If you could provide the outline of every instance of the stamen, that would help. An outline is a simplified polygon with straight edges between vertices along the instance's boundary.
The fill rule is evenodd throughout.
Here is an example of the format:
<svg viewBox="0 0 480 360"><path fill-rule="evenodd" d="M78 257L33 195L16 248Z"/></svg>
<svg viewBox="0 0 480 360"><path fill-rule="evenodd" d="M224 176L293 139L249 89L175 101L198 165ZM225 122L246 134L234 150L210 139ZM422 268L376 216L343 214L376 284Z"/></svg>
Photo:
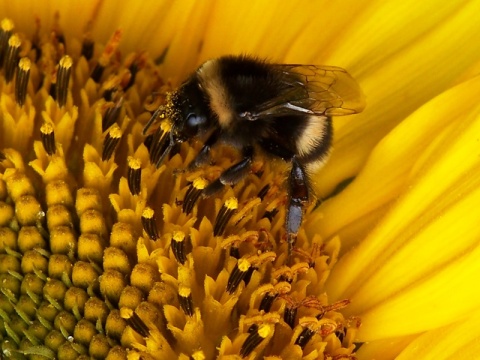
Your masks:
<svg viewBox="0 0 480 360"><path fill-rule="evenodd" d="M120 128L117 124L114 124L109 130L104 140L103 145L102 156L102 160L105 161L109 160L112 156L116 148L116 147L120 141L122 134L122 132Z"/></svg>
<svg viewBox="0 0 480 360"><path fill-rule="evenodd" d="M342 343L345 337L345 336L347 329L348 328L344 327L341 329L336 331L335 334L338 339L339 339L340 343Z"/></svg>
<svg viewBox="0 0 480 360"><path fill-rule="evenodd" d="M291 284L293 282L293 278L291 277L289 277L285 275L281 275L278 279L278 281L283 281L287 282Z"/></svg>
<svg viewBox="0 0 480 360"><path fill-rule="evenodd" d="M293 329L295 325L295 322L298 310L298 307L294 306L286 306L284 312L284 321Z"/></svg>
<svg viewBox="0 0 480 360"><path fill-rule="evenodd" d="M187 316L193 316L194 313L193 300L191 292L191 289L184 286L180 286L178 296L179 302L181 307Z"/></svg>
<svg viewBox="0 0 480 360"><path fill-rule="evenodd" d="M270 185L268 184L266 185L258 192L257 197L258 197L263 201L270 188Z"/></svg>
<svg viewBox="0 0 480 360"><path fill-rule="evenodd" d="M124 308L122 309L121 310L121 317L125 319L128 325L135 331L143 337L145 338L149 336L150 336L150 331L149 329L143 320L132 310L128 308Z"/></svg>
<svg viewBox="0 0 480 360"><path fill-rule="evenodd" d="M319 243L320 242L314 240L311 245L311 247L310 251L307 251L303 249L299 248L294 249L294 253L295 253L303 257L308 264L310 268L314 268L315 266L315 259L316 259L321 256L323 245Z"/></svg>
<svg viewBox="0 0 480 360"><path fill-rule="evenodd" d="M316 332L313 330L307 327L306 328L305 327L301 333L300 333L295 342L295 345L298 345L303 349Z"/></svg>
<svg viewBox="0 0 480 360"><path fill-rule="evenodd" d="M112 102L114 97L118 90L117 87L113 87L109 88L107 87L103 93L102 97L107 101L110 102Z"/></svg>
<svg viewBox="0 0 480 360"><path fill-rule="evenodd" d="M56 85L57 87L56 80L57 82L56 75L57 77L56 73L52 78L52 83L51 81L49 92L49 96L50 96L54 99L56 99Z"/></svg>
<svg viewBox="0 0 480 360"><path fill-rule="evenodd" d="M84 56L86 60L90 60L93 56L94 52L94 41L92 41L92 39L88 37L85 37L82 43L81 55Z"/></svg>
<svg viewBox="0 0 480 360"><path fill-rule="evenodd" d="M120 43L122 35L122 30L116 30L109 40L96 66L92 72L90 77L97 83L100 81L102 75L105 68L109 63L111 58L116 51Z"/></svg>
<svg viewBox="0 0 480 360"><path fill-rule="evenodd" d="M215 237L216 236L222 235L225 229L228 222L238 208L238 201L235 197L231 197L224 203L218 214L216 218L213 232Z"/></svg>
<svg viewBox="0 0 480 360"><path fill-rule="evenodd" d="M128 68L130 73L130 75L128 83L123 87L123 91L125 91L129 89L135 82L136 76L139 70L139 65L137 61L138 60L134 60Z"/></svg>
<svg viewBox="0 0 480 360"><path fill-rule="evenodd" d="M162 163L164 158L166 155L166 150L170 144L170 140L169 133L164 131L160 126L151 137L151 144L149 148L150 162L156 166L158 169ZM146 138L149 139L149 137Z"/></svg>
<svg viewBox="0 0 480 360"><path fill-rule="evenodd" d="M272 275L274 279L275 277L279 282L282 281L289 282L287 283L292 283L295 277L299 274L307 272L310 268L308 263L304 262L300 262L290 267L286 266L283 266L274 271Z"/></svg>
<svg viewBox="0 0 480 360"><path fill-rule="evenodd" d="M186 252L187 254L186 247L187 243L186 238L184 233L180 231L177 231L173 233L171 244L172 251L176 259L179 263L183 265L185 263L186 259Z"/></svg>
<svg viewBox="0 0 480 360"><path fill-rule="evenodd" d="M240 350L240 354L242 357L246 357L267 337L271 333L272 329L270 325L263 325L257 326L259 325L253 324L249 329L250 334L249 335L243 344Z"/></svg>
<svg viewBox="0 0 480 360"><path fill-rule="evenodd" d="M277 208L275 208L269 211L265 211L265 212L262 218L266 218L267 219L271 222L275 216L279 211L279 209Z"/></svg>
<svg viewBox="0 0 480 360"><path fill-rule="evenodd" d="M247 217L250 212L255 208L261 204L261 199L259 198L253 198L246 202L242 208L242 209L235 213L231 218L232 224L237 225L246 217Z"/></svg>
<svg viewBox="0 0 480 360"><path fill-rule="evenodd" d="M235 258L238 259L240 258L240 254L239 249L237 246L233 246L231 247L230 248L230 254L229 254L230 256Z"/></svg>
<svg viewBox="0 0 480 360"><path fill-rule="evenodd" d="M21 42L20 37L14 34L9 39L4 61L5 69L5 79L8 84L13 78L18 61L18 54L20 50Z"/></svg>
<svg viewBox="0 0 480 360"><path fill-rule="evenodd" d="M223 239L221 243L221 247L224 249L228 249L230 247L234 247L238 248L243 240L241 239L243 238L238 235L234 235L231 235Z"/></svg>
<svg viewBox="0 0 480 360"><path fill-rule="evenodd" d="M59 106L63 107L66 103L68 92L68 87L70 79L70 76L73 64L73 61L71 57L65 54L60 60L57 73L57 80L55 88L56 100Z"/></svg>
<svg viewBox="0 0 480 360"><path fill-rule="evenodd" d="M121 79L119 74L115 74L117 75L112 76L108 79L102 82L102 86L103 92L102 96L107 102L111 103L118 100L121 96L118 96L120 88L119 84L120 84Z"/></svg>
<svg viewBox="0 0 480 360"><path fill-rule="evenodd" d="M48 155L53 155L56 151L54 129L51 123L47 122L44 122L40 129L40 133L43 146Z"/></svg>
<svg viewBox="0 0 480 360"><path fill-rule="evenodd" d="M102 75L105 68L104 66L100 65L100 63L97 63L90 76L96 83L99 83Z"/></svg>
<svg viewBox="0 0 480 360"><path fill-rule="evenodd" d="M313 304L314 306L309 306L312 307L317 308L322 311L315 317L319 320L328 312L331 311L336 311L341 309L349 305L350 304L350 300L349 299L345 299L336 302L330 305L322 306L316 306Z"/></svg>
<svg viewBox="0 0 480 360"><path fill-rule="evenodd" d="M224 249L229 249L229 255L237 259L241 258L239 248L241 243L246 242L255 242L259 236L257 231L247 231L240 236L236 235L231 235L223 239L220 246Z"/></svg>
<svg viewBox="0 0 480 360"><path fill-rule="evenodd" d="M252 265L248 270L243 279L245 285L248 285L255 270L258 270L258 267Z"/></svg>
<svg viewBox="0 0 480 360"><path fill-rule="evenodd" d="M155 240L159 239L159 235L157 230L155 217L154 210L149 207L146 207L143 212L142 215L141 219L143 227L145 231L150 238L150 239Z"/></svg>
<svg viewBox="0 0 480 360"><path fill-rule="evenodd" d="M136 159L130 156L129 156L127 160L128 164L127 178L130 191L132 195L138 195L141 190L141 172L142 172L140 159Z"/></svg>
<svg viewBox="0 0 480 360"><path fill-rule="evenodd" d="M337 328L337 323L333 320L330 319L318 320L315 318L308 317L300 318L300 326L303 326L304 328L295 341L295 345L299 345L303 349L314 335L318 333L322 337L326 336L335 332Z"/></svg>
<svg viewBox="0 0 480 360"><path fill-rule="evenodd" d="M283 205L282 206L281 201L278 197L268 204L268 205L265 210L265 212L262 217L267 219L271 222L272 222L274 217L278 214L279 210Z"/></svg>
<svg viewBox="0 0 480 360"><path fill-rule="evenodd" d="M259 306L259 310L262 311L269 312L272 305L275 299L278 297L278 293L266 293L262 299L260 304Z"/></svg>
<svg viewBox="0 0 480 360"><path fill-rule="evenodd" d="M3 66L8 46L9 40L13 32L14 26L13 22L9 19L3 19L0 23L0 68Z"/></svg>
<svg viewBox="0 0 480 360"><path fill-rule="evenodd" d="M195 179L188 189L185 195L183 203L183 212L188 214L192 211L194 206L196 202L199 198L208 183L205 179L200 177L200 178Z"/></svg>
<svg viewBox="0 0 480 360"><path fill-rule="evenodd" d="M226 289L229 294L231 294L236 291L240 283L244 278L248 271L251 266L251 264L248 260L244 259L240 259L235 266L230 275L227 283L227 287Z"/></svg>
<svg viewBox="0 0 480 360"><path fill-rule="evenodd" d="M123 104L124 100L123 97L119 97L121 98L114 104L114 106L107 108L104 115L102 119L102 132L104 132L111 126L116 123L119 117Z"/></svg>
<svg viewBox="0 0 480 360"><path fill-rule="evenodd" d="M66 42L65 37L62 33L55 33L55 37L57 42L62 45L63 45L62 49L64 50L66 46Z"/></svg>
<svg viewBox="0 0 480 360"><path fill-rule="evenodd" d="M31 60L25 57L19 61L18 68L16 76L15 89L15 98L18 105L23 106L25 102L27 93L27 87L29 79L31 64Z"/></svg>

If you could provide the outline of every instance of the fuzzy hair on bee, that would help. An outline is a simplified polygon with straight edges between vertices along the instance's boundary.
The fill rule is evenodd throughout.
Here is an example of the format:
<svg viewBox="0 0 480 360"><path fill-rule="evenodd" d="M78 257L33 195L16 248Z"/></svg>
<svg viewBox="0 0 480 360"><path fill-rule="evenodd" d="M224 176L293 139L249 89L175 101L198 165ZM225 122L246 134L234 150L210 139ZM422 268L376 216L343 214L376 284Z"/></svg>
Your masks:
<svg viewBox="0 0 480 360"><path fill-rule="evenodd" d="M211 148L220 141L240 149L242 158L221 174L219 178L204 189L204 195L209 196L220 190L226 185L234 185L248 174L255 155L260 152L269 156L283 159L292 164L288 180L288 198L285 224L290 252L293 246L302 221L305 206L311 198L308 174L322 166L328 157L333 135L331 117L358 113L364 109L364 98L358 83L342 68L330 66L275 64L249 56L224 56L204 63L174 91L167 95L166 103L158 108L144 128L144 135L159 118L166 118L170 123L169 133L160 139L155 147L155 156L150 158L158 167L176 144L195 138L204 140L203 146L188 168L195 168L208 161Z"/></svg>

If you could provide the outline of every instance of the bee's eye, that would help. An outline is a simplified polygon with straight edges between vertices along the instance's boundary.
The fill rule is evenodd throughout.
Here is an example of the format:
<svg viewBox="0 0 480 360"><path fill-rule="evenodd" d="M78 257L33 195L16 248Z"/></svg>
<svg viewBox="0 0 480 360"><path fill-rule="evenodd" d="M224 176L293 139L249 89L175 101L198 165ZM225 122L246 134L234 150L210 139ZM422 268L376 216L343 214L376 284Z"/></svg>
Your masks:
<svg viewBox="0 0 480 360"><path fill-rule="evenodd" d="M185 122L184 133L188 136L195 136L202 127L206 124L207 120L205 116L198 115L193 113L189 114Z"/></svg>

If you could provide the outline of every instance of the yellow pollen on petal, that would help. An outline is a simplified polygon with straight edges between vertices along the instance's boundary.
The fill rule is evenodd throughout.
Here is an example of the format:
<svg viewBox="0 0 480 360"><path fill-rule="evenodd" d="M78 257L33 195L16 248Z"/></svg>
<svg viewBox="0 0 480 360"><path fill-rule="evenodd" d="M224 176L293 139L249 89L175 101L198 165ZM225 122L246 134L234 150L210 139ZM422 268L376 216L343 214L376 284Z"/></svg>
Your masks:
<svg viewBox="0 0 480 360"><path fill-rule="evenodd" d="M183 286L182 285L179 289L179 295L183 297L187 297L191 295L191 289Z"/></svg>
<svg viewBox="0 0 480 360"><path fill-rule="evenodd" d="M233 210L237 209L238 207L238 200L236 198L232 197L226 200L225 205L228 209Z"/></svg>
<svg viewBox="0 0 480 360"><path fill-rule="evenodd" d="M146 218L152 218L154 214L154 210L148 207L147 208L146 207L142 213L142 216Z"/></svg>
<svg viewBox="0 0 480 360"><path fill-rule="evenodd" d="M140 159L136 159L132 157L128 157L127 159L128 163L128 166L133 169L139 169L141 166L141 161Z"/></svg>
<svg viewBox="0 0 480 360"><path fill-rule="evenodd" d="M272 330L271 326L267 325L261 325L257 331L259 335L263 338L265 338L269 336L272 332Z"/></svg>
<svg viewBox="0 0 480 360"><path fill-rule="evenodd" d="M240 259L238 263L238 268L243 272L247 271L250 268L251 264L248 260L244 259Z"/></svg>
<svg viewBox="0 0 480 360"><path fill-rule="evenodd" d="M172 237L174 241L180 242L184 240L185 239L185 235L184 233L180 231L177 231L173 233L173 237Z"/></svg>
<svg viewBox="0 0 480 360"><path fill-rule="evenodd" d="M197 189L202 190L208 185L208 182L203 178L196 178L193 182L193 186Z"/></svg>
<svg viewBox="0 0 480 360"><path fill-rule="evenodd" d="M12 20L7 18L5 18L1 20L0 25L1 29L6 32L13 30L14 26L14 24Z"/></svg>

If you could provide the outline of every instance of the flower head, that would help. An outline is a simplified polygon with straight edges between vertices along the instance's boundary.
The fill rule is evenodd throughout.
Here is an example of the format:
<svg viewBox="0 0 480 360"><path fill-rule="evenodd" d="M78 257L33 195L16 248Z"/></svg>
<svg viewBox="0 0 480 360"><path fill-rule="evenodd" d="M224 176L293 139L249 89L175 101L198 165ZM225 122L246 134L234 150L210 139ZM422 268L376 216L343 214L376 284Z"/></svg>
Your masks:
<svg viewBox="0 0 480 360"><path fill-rule="evenodd" d="M480 12L478 1L444 3L409 1L405 2L277 3L265 0L252 4L178 1L124 6L107 1L62 10L55 15L43 2L0 4L9 17L0 26L0 63L2 67L0 111L0 341L6 358L232 358L389 358L466 357L475 353L478 294L471 284L478 272L476 215L477 191L478 77L480 25L472 15ZM202 61L228 53L250 53L284 63L329 64L347 68L360 83L367 97L367 110L359 116L334 119L335 139L331 160L313 179L317 197L327 199L318 207L311 206L298 237L292 265L286 266L284 166L257 159L246 179L211 198L201 198L202 189L238 158L230 147L217 147L212 154L217 163L192 171L184 171L202 145L197 142L183 143L157 170L156 163L167 121L145 138L141 130L169 92ZM36 27L29 25L35 14Z"/></svg>
<svg viewBox="0 0 480 360"><path fill-rule="evenodd" d="M284 225L286 191L283 184L283 168L258 158L246 179L213 196L202 198L202 190L236 161L235 149L223 145L212 150L215 163L189 171L188 165L199 151L201 143L186 142L172 149L167 159L159 160L164 152L164 138L169 124L166 120L145 137L142 131L153 111L164 102L171 85L162 79L154 62L143 53L133 53L122 58L117 51L123 33L115 31L106 46L86 41L76 47L59 40L59 36L47 37L40 30L38 39L20 42L20 36L3 30L9 44L5 51L2 126L1 198L2 314L3 354L8 357L37 356L67 359L81 356L99 358L144 358L167 359L180 357L209 358L237 355L241 357L288 356L292 358L352 355L354 334L359 325L357 318L344 318L339 311L350 303L346 299L331 304L323 290L325 280L338 255L338 238L324 244L317 235L308 240L303 232L298 237L293 261L288 265Z"/></svg>

